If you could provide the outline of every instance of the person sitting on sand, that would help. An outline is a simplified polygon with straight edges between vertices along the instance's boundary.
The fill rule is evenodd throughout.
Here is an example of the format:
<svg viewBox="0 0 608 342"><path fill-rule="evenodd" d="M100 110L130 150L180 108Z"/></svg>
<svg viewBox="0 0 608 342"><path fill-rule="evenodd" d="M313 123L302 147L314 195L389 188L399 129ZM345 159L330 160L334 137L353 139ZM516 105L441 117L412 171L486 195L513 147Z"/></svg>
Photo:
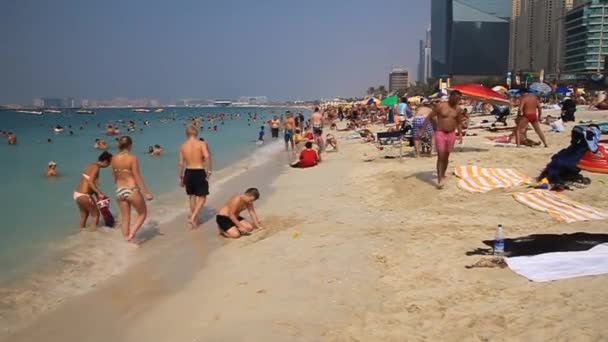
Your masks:
<svg viewBox="0 0 608 342"><path fill-rule="evenodd" d="M17 143L17 139L16 135L11 132L8 132L7 135L7 141L9 145L16 145Z"/></svg>
<svg viewBox="0 0 608 342"><path fill-rule="evenodd" d="M47 169L45 175L48 177L56 177L57 175L57 165L54 161L50 161L48 164Z"/></svg>
<svg viewBox="0 0 608 342"><path fill-rule="evenodd" d="M307 168L315 166L320 162L320 158L317 150L313 149L313 142L308 140L305 144L305 149L301 152L299 156L299 160L294 163L290 164L293 168Z"/></svg>
<svg viewBox="0 0 608 342"><path fill-rule="evenodd" d="M254 208L253 203L260 198L259 190L255 188L249 188L242 194L233 196L219 211L216 217L216 220L220 234L227 238L238 238L242 235L248 235L255 229L263 229ZM246 209L248 212L252 221L251 223L239 215Z"/></svg>
<svg viewBox="0 0 608 342"><path fill-rule="evenodd" d="M306 140L311 141L315 140L314 139L314 135L312 129L309 127L308 127L305 132L304 137L305 135Z"/></svg>
<svg viewBox="0 0 608 342"><path fill-rule="evenodd" d="M334 135L332 134L328 134L327 133L325 143L326 141L326 145L332 146L332 147L337 153L338 149L338 142Z"/></svg>

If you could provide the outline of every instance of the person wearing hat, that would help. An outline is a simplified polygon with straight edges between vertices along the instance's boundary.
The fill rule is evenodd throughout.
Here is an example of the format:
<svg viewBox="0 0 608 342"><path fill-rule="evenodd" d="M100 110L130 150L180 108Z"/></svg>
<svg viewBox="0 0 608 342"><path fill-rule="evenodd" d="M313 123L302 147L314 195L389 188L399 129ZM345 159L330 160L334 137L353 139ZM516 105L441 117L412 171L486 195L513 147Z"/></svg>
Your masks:
<svg viewBox="0 0 608 342"><path fill-rule="evenodd" d="M48 164L48 166L46 172L46 176L49 177L53 177L57 176L57 171L56 169L57 165L54 161L50 161Z"/></svg>

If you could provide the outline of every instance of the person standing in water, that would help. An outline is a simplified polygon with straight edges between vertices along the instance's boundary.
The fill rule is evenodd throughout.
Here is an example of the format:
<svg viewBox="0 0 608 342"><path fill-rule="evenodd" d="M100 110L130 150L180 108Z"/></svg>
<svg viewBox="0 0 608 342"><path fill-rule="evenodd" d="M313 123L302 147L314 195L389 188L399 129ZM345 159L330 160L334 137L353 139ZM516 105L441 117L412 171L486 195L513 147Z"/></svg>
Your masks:
<svg viewBox="0 0 608 342"><path fill-rule="evenodd" d="M527 129L528 123L531 123L535 131L543 143L545 147L548 147L545 136L540 126L542 111L540 101L536 95L528 93L526 89L521 90L522 95L519 110L521 117L516 130L519 134L515 134L516 144L518 148L521 143L521 134Z"/></svg>
<svg viewBox="0 0 608 342"><path fill-rule="evenodd" d="M279 118L275 115L271 121L270 120L271 131L271 135L273 139L275 139L279 137L279 133L280 123Z"/></svg>
<svg viewBox="0 0 608 342"><path fill-rule="evenodd" d="M445 178L449 160L449 156L453 149L457 138L456 133L456 129L458 132L458 139L460 144L462 141L462 111L459 105L462 94L456 90L451 92L447 103L443 102L436 105L431 113L427 117L419 130L416 139L422 139L427 127L431 122L436 120L437 124L437 129L435 136L436 149L438 154L437 163L437 188L442 189L444 185L442 180Z"/></svg>
<svg viewBox="0 0 608 342"><path fill-rule="evenodd" d="M286 151L288 151L290 145L293 151L295 146L293 138L294 134L294 130L296 125L293 115L289 112L287 112L285 120L283 124L284 126L284 135L285 147Z"/></svg>
<svg viewBox="0 0 608 342"><path fill-rule="evenodd" d="M130 153L132 148L132 139L128 136L123 136L117 140L120 152L112 158L111 165L116 186L116 196L119 207L122 224L122 230L124 238L127 242L137 244L134 239L138 231L144 223L147 216L147 208L145 200L153 200L153 195L147 188L142 177L139 166L138 158L134 155ZM136 209L137 215L133 226L131 226L131 208Z"/></svg>
<svg viewBox="0 0 608 342"><path fill-rule="evenodd" d="M185 142L181 145L179 153L178 171L179 183L180 187L185 187L186 192L189 197L190 215L188 222L191 226L191 230L198 228L198 216L200 211L206 203L206 199L209 193L209 188L208 179L212 173L212 163L207 143L198 139L198 130L193 126L188 126L185 132L187 137ZM207 163L207 169L204 168Z"/></svg>
<svg viewBox="0 0 608 342"><path fill-rule="evenodd" d="M106 168L110 165L113 155L106 151L105 151L100 154L97 161L89 164L85 169L73 194L73 198L76 203L80 213L80 228L81 230L85 228L89 215L92 219L92 228L95 229L99 222L99 211L92 195L96 193L97 197L106 197L97 186L99 174L101 168Z"/></svg>

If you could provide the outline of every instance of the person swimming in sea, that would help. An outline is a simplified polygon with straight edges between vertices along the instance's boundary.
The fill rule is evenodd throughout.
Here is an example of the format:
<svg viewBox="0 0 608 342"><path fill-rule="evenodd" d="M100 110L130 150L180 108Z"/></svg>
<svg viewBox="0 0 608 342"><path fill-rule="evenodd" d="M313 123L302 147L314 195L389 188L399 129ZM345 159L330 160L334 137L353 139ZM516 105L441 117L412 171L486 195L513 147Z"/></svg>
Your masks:
<svg viewBox="0 0 608 342"><path fill-rule="evenodd" d="M57 175L57 165L54 161L50 161L47 166L47 171L46 169L45 175L48 177L56 177Z"/></svg>
<svg viewBox="0 0 608 342"><path fill-rule="evenodd" d="M233 196L219 211L216 217L216 221L220 234L227 238L238 238L242 235L248 235L255 229L263 229L254 208L253 203L259 199L260 195L259 190L255 188L249 188L242 194ZM245 210L247 210L251 218L252 222L250 222L239 215Z"/></svg>
<svg viewBox="0 0 608 342"><path fill-rule="evenodd" d="M7 138L7 143L10 145L16 145L17 143L17 138L15 134L11 132L8 132L6 136Z"/></svg>
<svg viewBox="0 0 608 342"><path fill-rule="evenodd" d="M105 141L105 140L97 138L95 141L94 148L98 150L106 150L107 148L107 144Z"/></svg>
<svg viewBox="0 0 608 342"><path fill-rule="evenodd" d="M99 222L99 212L93 194L97 194L97 198L106 197L104 193L99 189L98 184L99 173L101 168L107 168L111 162L112 156L109 152L105 151L100 154L97 161L89 164L85 169L73 194L73 198L76 203L79 210L80 216L79 224L81 230L85 228L89 215L92 219L92 228L95 229Z"/></svg>

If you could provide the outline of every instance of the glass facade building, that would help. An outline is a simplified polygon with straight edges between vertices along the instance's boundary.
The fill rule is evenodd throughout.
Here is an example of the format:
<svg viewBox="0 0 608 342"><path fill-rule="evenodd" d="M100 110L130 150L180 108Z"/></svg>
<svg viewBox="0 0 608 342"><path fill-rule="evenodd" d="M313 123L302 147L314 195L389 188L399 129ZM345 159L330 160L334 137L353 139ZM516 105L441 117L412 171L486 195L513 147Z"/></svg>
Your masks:
<svg viewBox="0 0 608 342"><path fill-rule="evenodd" d="M600 71L604 69L604 60L608 54L608 1L602 0L592 0L574 8L565 16L565 25L566 35L564 68L566 72L573 73L588 73Z"/></svg>
<svg viewBox="0 0 608 342"><path fill-rule="evenodd" d="M506 73L508 69L510 26L509 18L511 10L511 0L433 0L431 4L431 27L432 43L432 73L435 78L447 74L473 76L502 75Z"/></svg>

